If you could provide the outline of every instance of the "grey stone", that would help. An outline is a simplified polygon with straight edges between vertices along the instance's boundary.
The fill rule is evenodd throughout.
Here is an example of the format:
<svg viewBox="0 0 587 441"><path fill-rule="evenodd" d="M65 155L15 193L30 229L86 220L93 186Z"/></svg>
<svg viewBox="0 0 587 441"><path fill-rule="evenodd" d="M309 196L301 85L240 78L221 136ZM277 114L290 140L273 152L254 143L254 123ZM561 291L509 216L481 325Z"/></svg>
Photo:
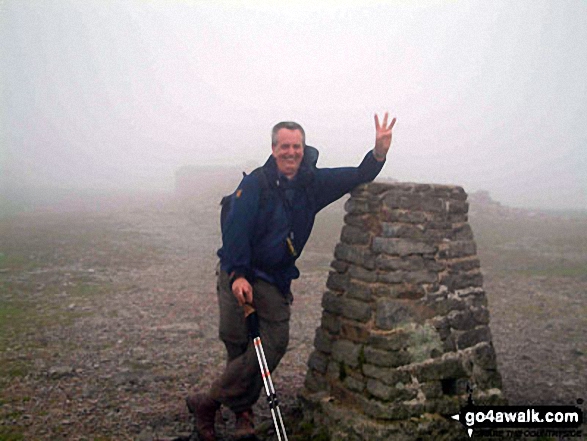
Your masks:
<svg viewBox="0 0 587 441"><path fill-rule="evenodd" d="M356 369L359 365L359 355L361 351L361 345L353 343L349 341L345 340L339 340L334 342L332 350L332 358L339 362L344 362L348 366Z"/></svg>
<svg viewBox="0 0 587 441"><path fill-rule="evenodd" d="M364 229L349 225L345 225L342 229L341 236L341 241L347 244L352 245L358 244L359 245L366 245L370 244L371 236L368 231L365 231Z"/></svg>
<svg viewBox="0 0 587 441"><path fill-rule="evenodd" d="M348 297L364 301L368 301L371 300L371 288L369 285L358 282L351 282L347 290L346 294Z"/></svg>
<svg viewBox="0 0 587 441"><path fill-rule="evenodd" d="M476 322L474 319L473 314L469 309L465 309L460 311L451 311L447 316L450 325L453 329L462 330L468 330L473 328L476 326Z"/></svg>
<svg viewBox="0 0 587 441"><path fill-rule="evenodd" d="M377 273L374 271L366 269L360 266L354 265L349 265L349 274L351 278L370 283L371 282L376 282L378 277Z"/></svg>
<svg viewBox="0 0 587 441"><path fill-rule="evenodd" d="M405 272L403 271L393 271L389 272L382 272L378 274L378 279L377 277L378 282L385 283L399 283L403 281L405 276Z"/></svg>
<svg viewBox="0 0 587 441"><path fill-rule="evenodd" d="M327 354L331 353L332 349L332 345L333 339L331 335L322 328L318 328L315 333L314 346L318 350Z"/></svg>
<svg viewBox="0 0 587 441"><path fill-rule="evenodd" d="M377 301L376 312L376 325L379 329L386 330L390 330L396 328L398 325L409 322L413 319L413 312L405 301L404 302L391 299L381 299Z"/></svg>
<svg viewBox="0 0 587 441"><path fill-rule="evenodd" d="M387 385L394 386L398 383L406 383L410 382L410 373L404 370L400 370L393 368L389 368L377 366L369 364L363 364L362 369L363 374L367 377L379 380Z"/></svg>
<svg viewBox="0 0 587 441"><path fill-rule="evenodd" d="M430 362L426 362L413 367L414 374L417 376L419 382L424 382L447 379L455 379L465 377L466 373L463 367L461 360L456 356L454 357L444 357L439 359L435 359Z"/></svg>
<svg viewBox="0 0 587 441"><path fill-rule="evenodd" d="M468 223L463 223L461 224L457 224L453 226L451 237L452 240L463 241L461 240L470 241L474 239L473 232Z"/></svg>
<svg viewBox="0 0 587 441"><path fill-rule="evenodd" d="M381 236L387 238L404 238L416 240L421 240L424 236L423 227L411 224L409 225L394 223L383 222L381 225Z"/></svg>
<svg viewBox="0 0 587 441"><path fill-rule="evenodd" d="M330 290L339 291L344 291L347 287L350 278L348 273L344 273L334 272L331 271L327 280L326 285Z"/></svg>
<svg viewBox="0 0 587 441"><path fill-rule="evenodd" d="M323 296L322 301L322 305L323 309L331 313L336 314L341 314L342 310L342 302L343 300L341 296L334 293L330 291L326 291Z"/></svg>
<svg viewBox="0 0 587 441"><path fill-rule="evenodd" d="M478 258L474 257L475 258L467 258L466 260L450 261L448 262L447 267L451 273L455 273L465 272L478 269L480 268L480 263Z"/></svg>
<svg viewBox="0 0 587 441"><path fill-rule="evenodd" d="M360 301L346 298L342 300L341 309L341 313L344 317L362 322L368 321L371 317L372 313L372 309L370 304Z"/></svg>
<svg viewBox="0 0 587 441"><path fill-rule="evenodd" d="M338 243L335 248L334 254L337 259L362 266L368 269L375 269L375 256L370 252L368 248L363 249L356 246L352 246L342 243Z"/></svg>
<svg viewBox="0 0 587 441"><path fill-rule="evenodd" d="M350 214L364 214L370 212L369 205L368 201L364 199L360 199L356 197L346 200L344 207L345 211Z"/></svg>
<svg viewBox="0 0 587 441"><path fill-rule="evenodd" d="M451 201L447 201L448 207L448 212L451 214L466 214L468 211L469 204L464 201L452 200Z"/></svg>
<svg viewBox="0 0 587 441"><path fill-rule="evenodd" d="M354 392L356 392L360 393L365 389L365 385L364 382L352 376L348 376L344 379L343 383L346 388Z"/></svg>
<svg viewBox="0 0 587 441"><path fill-rule="evenodd" d="M434 399L442 397L443 393L441 383L440 381L430 381L421 384L421 389L427 399Z"/></svg>
<svg viewBox="0 0 587 441"><path fill-rule="evenodd" d="M385 270L395 270L416 271L424 269L424 260L421 256L417 255L413 255L401 257L397 256L391 256L383 254L376 257L376 264L377 268Z"/></svg>
<svg viewBox="0 0 587 441"><path fill-rule="evenodd" d="M454 274L449 273L444 275L440 277L440 283L446 286L451 291L461 290L472 287L482 287L483 283L483 275L478 271L473 272Z"/></svg>
<svg viewBox="0 0 587 441"><path fill-rule="evenodd" d="M463 241L452 241L448 243L448 247L444 250L439 251L438 256L443 259L451 259L472 256L476 254L476 246L474 241L465 240Z"/></svg>
<svg viewBox="0 0 587 441"><path fill-rule="evenodd" d="M487 308L482 306L478 307L473 307L472 310L473 317L477 324L484 325L488 325L490 320L489 312Z"/></svg>
<svg viewBox="0 0 587 441"><path fill-rule="evenodd" d="M458 349L464 349L475 345L481 342L487 342L491 341L491 334L488 326L481 326L465 332L457 338L457 345Z"/></svg>
<svg viewBox="0 0 587 441"><path fill-rule="evenodd" d="M334 259L330 264L333 269L339 273L342 273L346 272L349 266L349 263Z"/></svg>
<svg viewBox="0 0 587 441"><path fill-rule="evenodd" d="M341 324L340 318L336 315L323 310L321 325L324 329L332 334L336 335L340 332Z"/></svg>
<svg viewBox="0 0 587 441"><path fill-rule="evenodd" d="M325 374L327 370L328 360L327 356L320 352L314 351L310 356L308 363L309 368L313 369L320 373Z"/></svg>
<svg viewBox="0 0 587 441"><path fill-rule="evenodd" d="M398 351L407 347L410 337L409 333L402 329L395 329L389 333L379 334L371 333L368 341L368 345L376 349L380 349L386 351Z"/></svg>
<svg viewBox="0 0 587 441"><path fill-rule="evenodd" d="M428 219L426 213L419 211L409 211L393 209L383 206L381 211L383 221L394 222L402 222L416 224L421 224L426 223Z"/></svg>
<svg viewBox="0 0 587 441"><path fill-rule="evenodd" d="M390 255L397 255L404 256L412 254L433 254L437 251L437 247L407 239L393 239L377 237L372 240L372 250L376 253L384 253Z"/></svg>
<svg viewBox="0 0 587 441"><path fill-rule="evenodd" d="M389 352L376 349L366 346L364 349L364 353L365 363L383 367L398 367L410 363L410 355L406 350Z"/></svg>
<svg viewBox="0 0 587 441"><path fill-rule="evenodd" d="M427 271L412 271L407 273L405 279L407 282L419 284L429 283L433 283L438 281L438 274L435 272Z"/></svg>

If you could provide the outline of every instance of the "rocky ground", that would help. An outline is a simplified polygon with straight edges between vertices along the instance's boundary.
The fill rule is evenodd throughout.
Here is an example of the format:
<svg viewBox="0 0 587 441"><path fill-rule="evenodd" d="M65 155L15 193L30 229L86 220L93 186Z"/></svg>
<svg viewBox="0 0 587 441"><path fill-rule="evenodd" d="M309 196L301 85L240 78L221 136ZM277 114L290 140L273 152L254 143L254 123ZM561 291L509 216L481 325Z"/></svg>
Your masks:
<svg viewBox="0 0 587 441"><path fill-rule="evenodd" d="M1 217L0 221L0 440L144 440L191 438L192 424L183 399L192 388L207 388L224 364L223 346L217 338L217 309L215 287L215 252L219 245L218 205L208 202L189 208L170 197L97 199ZM492 319L491 326L506 395L511 404L576 404L578 399L587 399L587 221L585 217L526 216L523 212L507 217L493 211L471 210L471 221L478 246ZM289 424L296 416L296 391L302 386L315 331L321 316L320 302L342 217L340 204L321 218L301 262L302 276L295 284L290 348L273 378ZM263 436L271 440L271 422L264 399L257 406ZM229 439L233 416L224 411L217 424L223 438Z"/></svg>

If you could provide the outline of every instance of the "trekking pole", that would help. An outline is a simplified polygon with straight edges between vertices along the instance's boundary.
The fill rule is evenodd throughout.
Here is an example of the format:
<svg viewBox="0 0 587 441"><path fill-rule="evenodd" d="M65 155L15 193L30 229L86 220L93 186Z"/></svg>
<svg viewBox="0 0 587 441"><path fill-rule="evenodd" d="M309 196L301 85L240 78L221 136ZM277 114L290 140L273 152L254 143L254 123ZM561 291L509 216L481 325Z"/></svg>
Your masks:
<svg viewBox="0 0 587 441"><path fill-rule="evenodd" d="M255 309L249 304L244 304L246 322L255 348L268 401L278 439L280 441L282 440L281 433L283 433L284 441L288 441L278 401L269 370L260 337L258 316Z"/></svg>

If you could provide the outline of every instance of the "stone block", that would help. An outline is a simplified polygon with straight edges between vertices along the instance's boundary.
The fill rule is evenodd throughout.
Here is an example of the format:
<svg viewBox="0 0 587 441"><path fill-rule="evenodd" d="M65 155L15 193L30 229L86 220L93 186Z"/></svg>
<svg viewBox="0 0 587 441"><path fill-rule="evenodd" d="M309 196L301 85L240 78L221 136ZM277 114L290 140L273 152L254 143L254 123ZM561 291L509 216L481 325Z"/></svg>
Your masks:
<svg viewBox="0 0 587 441"><path fill-rule="evenodd" d="M393 368L388 368L367 364L363 364L362 369L363 374L367 377L379 380L385 384L391 386L395 386L399 383L408 384L411 380L410 373L404 370L400 370Z"/></svg>
<svg viewBox="0 0 587 441"><path fill-rule="evenodd" d="M447 248L443 250L439 251L438 256L442 259L452 259L464 257L472 256L476 255L476 245L474 241L466 240L461 241L453 241L449 242Z"/></svg>
<svg viewBox="0 0 587 441"><path fill-rule="evenodd" d="M377 400L365 400L362 405L362 408L365 414L375 419L388 420L403 420L409 418L409 413L407 408L404 404L395 403L391 405L388 403L383 403Z"/></svg>
<svg viewBox="0 0 587 441"><path fill-rule="evenodd" d="M482 287L483 283L483 276L477 269L472 272L463 272L456 274L450 274L452 273L445 274L440 277L440 283L446 286L451 291L461 290L472 287Z"/></svg>
<svg viewBox="0 0 587 441"><path fill-rule="evenodd" d="M390 209L389 207L383 206L381 212L382 220L389 222L399 222L415 224L422 224L427 223L428 217L425 212L419 211L410 211L398 209Z"/></svg>
<svg viewBox="0 0 587 441"><path fill-rule="evenodd" d="M489 327L485 326L481 326L476 328L466 331L458 336L456 343L458 349L464 349L475 345L481 342L491 342L491 335Z"/></svg>
<svg viewBox="0 0 587 441"><path fill-rule="evenodd" d="M371 249L376 253L384 253L390 255L395 255L406 256L412 254L433 254L437 251L437 247L428 244L407 239L399 239L375 237L372 242Z"/></svg>
<svg viewBox="0 0 587 441"><path fill-rule="evenodd" d="M419 271L411 271L406 274L405 280L410 283L419 284L425 284L434 283L438 281L438 273L430 271L421 270Z"/></svg>
<svg viewBox="0 0 587 441"><path fill-rule="evenodd" d="M439 359L435 359L410 367L418 379L419 382L424 382L448 379L455 379L465 377L466 373L459 357L454 356L450 357L444 357Z"/></svg>
<svg viewBox="0 0 587 441"><path fill-rule="evenodd" d="M376 257L376 267L383 270L392 270L417 271L425 269L425 261L423 257L419 255L413 255L401 257L399 256L391 256L383 254Z"/></svg>
<svg viewBox="0 0 587 441"><path fill-rule="evenodd" d="M416 392L412 390L407 389L404 387L389 386L380 381L373 379L369 379L366 384L366 390L374 397L382 401L390 401L392 400L399 401L409 400L415 397Z"/></svg>
<svg viewBox="0 0 587 441"><path fill-rule="evenodd" d="M398 367L410 363L410 355L406 350L387 352L367 346L364 349L364 355L365 363L383 367Z"/></svg>
<svg viewBox="0 0 587 441"><path fill-rule="evenodd" d="M338 315L342 313L342 305L343 299L341 296L334 293L330 291L326 291L323 296L322 301L322 308L326 311Z"/></svg>
<svg viewBox="0 0 587 441"><path fill-rule="evenodd" d="M447 210L449 214L465 214L468 212L469 204L465 201L454 200L451 200L447 201Z"/></svg>
<svg viewBox="0 0 587 441"><path fill-rule="evenodd" d="M377 328L384 330L390 330L395 328L402 324L410 322L414 319L414 312L411 306L411 304L406 301L401 301L390 299L379 299L376 304L376 312L375 321Z"/></svg>
<svg viewBox="0 0 587 441"><path fill-rule="evenodd" d="M357 343L361 343L366 342L369 338L369 330L366 326L361 324L354 321L344 321L341 325L340 337L344 339L352 341Z"/></svg>
<svg viewBox="0 0 587 441"><path fill-rule="evenodd" d="M443 393L440 381L429 381L421 384L420 386L422 391L427 399L434 399L442 397Z"/></svg>
<svg viewBox="0 0 587 441"><path fill-rule="evenodd" d="M371 291L371 286L363 283L351 281L347 290L346 295L347 297L364 301L369 302L372 296Z"/></svg>
<svg viewBox="0 0 587 441"><path fill-rule="evenodd" d="M473 349L471 350L471 359L473 363L477 365L481 368L488 370L497 370L497 363L495 351L493 346L491 342L483 342L470 349Z"/></svg>
<svg viewBox="0 0 587 441"><path fill-rule="evenodd" d="M419 240L423 239L425 235L423 227L418 225L408 224L408 225L396 223L383 222L381 225L381 229L380 236L387 238L403 238L415 240Z"/></svg>
<svg viewBox="0 0 587 441"><path fill-rule="evenodd" d="M371 225L372 225L371 216L367 214L346 214L344 217L344 221L346 225L354 226L366 231L369 230Z"/></svg>
<svg viewBox="0 0 587 441"><path fill-rule="evenodd" d="M389 272L380 272L377 277L377 281L383 283L389 284L400 283L404 281L405 271L391 271Z"/></svg>
<svg viewBox="0 0 587 441"><path fill-rule="evenodd" d="M484 369L479 366L473 366L473 380L477 386L479 388L483 390L494 389L502 389L502 380L501 376L497 370L490 370Z"/></svg>
<svg viewBox="0 0 587 441"><path fill-rule="evenodd" d="M330 271L329 276L326 283L327 288L331 290L340 292L345 291L348 285L350 278L348 273L342 273Z"/></svg>
<svg viewBox="0 0 587 441"><path fill-rule="evenodd" d="M335 248L334 256L337 259L362 266L368 269L375 269L375 256L370 252L368 248L361 248L357 246L352 246L342 243L338 243Z"/></svg>
<svg viewBox="0 0 587 441"><path fill-rule="evenodd" d="M328 363L328 359L326 355L318 351L314 351L310 356L308 363L308 367L322 374L326 374Z"/></svg>
<svg viewBox="0 0 587 441"><path fill-rule="evenodd" d="M343 273L346 272L349 267L349 263L338 260L333 260L330 265L335 271L339 273Z"/></svg>
<svg viewBox="0 0 587 441"><path fill-rule="evenodd" d="M367 322L371 317L372 313L372 309L369 303L364 302L347 298L343 298L341 304L341 315L344 317L361 322Z"/></svg>
<svg viewBox="0 0 587 441"><path fill-rule="evenodd" d="M352 368L357 368L359 365L359 355L361 351L361 345L345 340L338 340L333 343L332 352L332 358L337 361L345 363L348 366Z"/></svg>
<svg viewBox="0 0 587 441"><path fill-rule="evenodd" d="M333 337L327 332L322 328L317 328L315 335L314 342L314 347L323 353L330 354L332 350Z"/></svg>
<svg viewBox="0 0 587 441"><path fill-rule="evenodd" d="M480 268L480 263L478 258L474 257L475 258L467 258L463 260L459 260L449 261L446 266L450 273L456 274L462 272L467 272L472 270L476 270Z"/></svg>
<svg viewBox="0 0 587 441"><path fill-rule="evenodd" d="M315 370L309 369L306 374L304 385L307 390L311 392L316 392L323 391L327 389L328 384L324 376L318 373Z"/></svg>
<svg viewBox="0 0 587 441"><path fill-rule="evenodd" d="M369 283L376 282L378 277L377 273L372 270L368 270L360 266L354 265L349 265L349 274L351 278Z"/></svg>
<svg viewBox="0 0 587 441"><path fill-rule="evenodd" d="M477 324L482 325L488 325L490 320L489 311L486 307L481 306L479 307L473 307L471 308L474 320L475 320Z"/></svg>
<svg viewBox="0 0 587 441"><path fill-rule="evenodd" d="M341 321L339 316L328 312L324 309L322 316L321 326L327 331L331 334L335 335L339 333L341 328Z"/></svg>
<svg viewBox="0 0 587 441"><path fill-rule="evenodd" d="M450 239L458 241L472 241L474 238L472 229L468 223L460 223L462 224L457 224L453 226Z"/></svg>
<svg viewBox="0 0 587 441"><path fill-rule="evenodd" d="M376 349L387 351L398 351L407 347L411 335L406 331L402 329L396 329L390 332L382 334L378 333L371 333L368 340L368 345Z"/></svg>
<svg viewBox="0 0 587 441"><path fill-rule="evenodd" d="M462 330L468 330L474 328L476 324L473 314L469 309L465 309L460 311L451 311L447 316L450 325L453 329Z"/></svg>
<svg viewBox="0 0 587 441"><path fill-rule="evenodd" d="M343 385L348 389L354 392L361 393L365 388L365 383L362 381L352 376L346 376L343 382Z"/></svg>
<svg viewBox="0 0 587 441"><path fill-rule="evenodd" d="M351 198L345 202L344 208L347 213L352 214L365 214L370 213L369 202L365 199L355 198Z"/></svg>
<svg viewBox="0 0 587 441"><path fill-rule="evenodd" d="M341 242L351 245L369 245L371 239L371 235L365 229L349 225L345 225L342 229L341 236Z"/></svg>

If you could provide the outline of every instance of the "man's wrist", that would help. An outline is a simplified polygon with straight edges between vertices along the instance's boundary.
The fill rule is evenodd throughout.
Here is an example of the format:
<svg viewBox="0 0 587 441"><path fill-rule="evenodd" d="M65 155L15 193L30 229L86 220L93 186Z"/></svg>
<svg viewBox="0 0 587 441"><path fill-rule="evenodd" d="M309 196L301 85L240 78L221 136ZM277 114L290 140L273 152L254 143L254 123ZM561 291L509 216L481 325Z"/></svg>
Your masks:
<svg viewBox="0 0 587 441"><path fill-rule="evenodd" d="M386 154L382 154L378 153L377 149L375 147L373 150L373 155L378 162L381 162L385 160L386 158Z"/></svg>

